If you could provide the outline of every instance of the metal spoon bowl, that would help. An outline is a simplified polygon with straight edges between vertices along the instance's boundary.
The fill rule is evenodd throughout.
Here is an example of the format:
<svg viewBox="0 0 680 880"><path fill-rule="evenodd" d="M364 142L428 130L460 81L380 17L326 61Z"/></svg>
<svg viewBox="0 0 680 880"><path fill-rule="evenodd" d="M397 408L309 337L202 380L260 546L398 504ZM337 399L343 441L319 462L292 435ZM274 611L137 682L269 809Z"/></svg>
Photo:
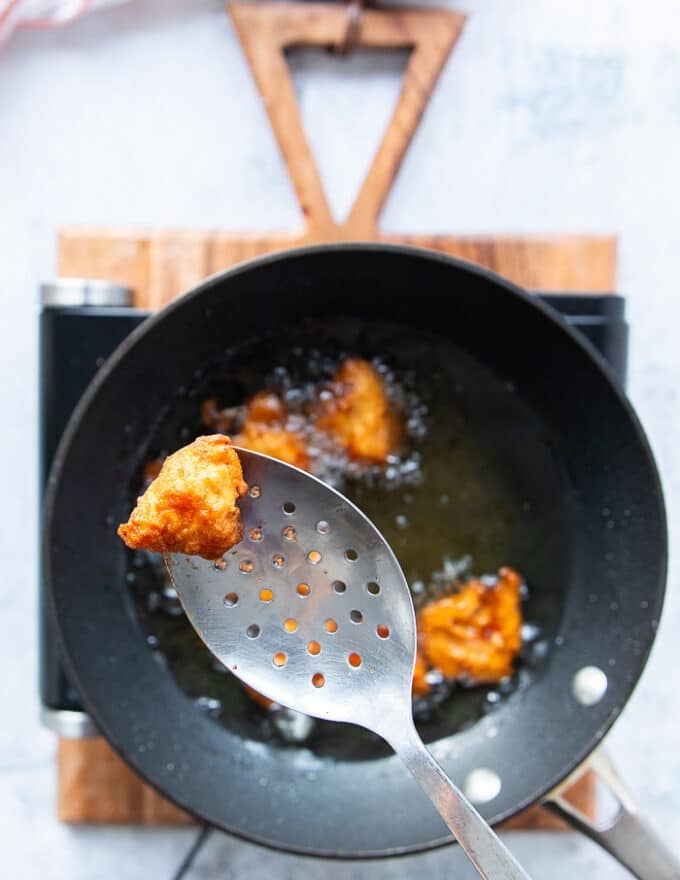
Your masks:
<svg viewBox="0 0 680 880"><path fill-rule="evenodd" d="M410 590L394 553L371 521L345 497L308 473L259 453L238 449L249 491L240 503L244 529L244 540L216 562L180 555L165 556L168 571L190 621L211 652L243 682L283 706L323 719L360 724L385 739L426 792L482 877L498 880L527 880L527 875L492 830L435 761L416 732L412 717L411 688L416 652L415 615Z"/></svg>

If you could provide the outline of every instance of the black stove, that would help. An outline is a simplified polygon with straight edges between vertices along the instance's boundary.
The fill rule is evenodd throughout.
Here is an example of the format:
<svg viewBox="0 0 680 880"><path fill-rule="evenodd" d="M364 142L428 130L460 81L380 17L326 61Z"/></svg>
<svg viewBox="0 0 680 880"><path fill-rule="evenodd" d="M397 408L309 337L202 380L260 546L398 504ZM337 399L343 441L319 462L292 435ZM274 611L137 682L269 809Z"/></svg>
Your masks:
<svg viewBox="0 0 680 880"><path fill-rule="evenodd" d="M40 357L39 387L40 411L40 489L43 493L51 464L61 436L72 412L87 386L109 355L135 328L149 316L149 312L132 307L133 291L109 281L80 279L61 279L42 286L39 351ZM566 322L583 334L605 358L621 384L625 384L628 340L624 297L612 294L544 293L537 291L536 295L559 313ZM44 723L61 736L75 738L96 735L96 730L83 709L77 694L64 671L45 595L45 584L41 573L39 580L40 599L39 614L40 696Z"/></svg>

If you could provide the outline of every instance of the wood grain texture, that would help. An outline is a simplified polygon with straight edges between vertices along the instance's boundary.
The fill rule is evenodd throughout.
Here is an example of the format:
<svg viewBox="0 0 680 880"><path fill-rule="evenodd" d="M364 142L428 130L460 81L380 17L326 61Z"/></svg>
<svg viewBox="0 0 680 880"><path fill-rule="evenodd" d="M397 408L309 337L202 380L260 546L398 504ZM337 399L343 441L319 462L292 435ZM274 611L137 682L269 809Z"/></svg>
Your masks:
<svg viewBox="0 0 680 880"><path fill-rule="evenodd" d="M162 797L151 787L143 782L117 755L103 738L82 740L60 739L58 749L58 819L71 823L96 823L157 825L162 824L179 825L192 824L192 818Z"/></svg>
<svg viewBox="0 0 680 880"><path fill-rule="evenodd" d="M411 52L393 116L347 219L339 224L334 220L304 128L284 50L296 46L338 47L343 44L347 23L347 11L339 4L253 4L235 3L227 7L251 68L295 191L306 225L306 242L375 238L379 215L441 71L463 27L465 15L438 9L363 11L358 41L358 48L410 48Z"/></svg>
<svg viewBox="0 0 680 880"><path fill-rule="evenodd" d="M554 291L608 292L616 290L616 240L608 236L481 236L382 234L379 228L380 213L443 66L464 24L463 15L441 10L370 10L363 13L359 44L365 48L413 48L393 117L348 217L339 223L333 218L303 126L283 50L295 46L338 46L343 42L346 23L344 8L332 4L238 4L227 6L264 103L302 211L304 226L298 230L241 234L237 232L69 228L59 233L58 274L110 279L131 286L138 307L158 309L211 274L260 255L314 242L367 240L403 243L431 249L489 267L526 288ZM58 815L63 821L101 823L184 824L193 820L140 780L102 739L60 742L58 756ZM571 787L567 797L591 818L595 810L593 777L588 773ZM507 823L512 828L556 828L565 826L546 811L536 806Z"/></svg>
<svg viewBox="0 0 680 880"><path fill-rule="evenodd" d="M70 227L59 231L58 266L60 276L81 276L113 279L133 288L135 305L145 308L160 308L208 276L254 257L306 244L304 237L284 232L262 233L247 235L213 232L114 230ZM437 251L487 267L530 290L612 293L616 287L616 239L611 236L475 236L379 235L370 240L421 247ZM107 242L111 250L110 260L104 258Z"/></svg>

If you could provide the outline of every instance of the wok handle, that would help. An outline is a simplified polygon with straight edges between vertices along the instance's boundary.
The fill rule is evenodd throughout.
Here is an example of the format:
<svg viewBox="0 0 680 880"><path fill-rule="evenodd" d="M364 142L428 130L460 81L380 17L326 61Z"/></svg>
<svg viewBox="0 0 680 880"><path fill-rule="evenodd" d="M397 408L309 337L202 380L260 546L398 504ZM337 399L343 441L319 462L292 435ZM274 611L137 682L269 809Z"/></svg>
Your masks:
<svg viewBox="0 0 680 880"><path fill-rule="evenodd" d="M530 880L527 874L491 828L448 777L424 745L411 721L407 724L397 725L384 737L431 800L481 876L487 880Z"/></svg>
<svg viewBox="0 0 680 880"><path fill-rule="evenodd" d="M591 821L558 793L551 793L543 805L606 850L639 880L680 880L680 863L653 829L640 815L637 803L619 776L607 755L601 749L590 758L588 765L607 786L618 801L619 811L611 823L602 827Z"/></svg>

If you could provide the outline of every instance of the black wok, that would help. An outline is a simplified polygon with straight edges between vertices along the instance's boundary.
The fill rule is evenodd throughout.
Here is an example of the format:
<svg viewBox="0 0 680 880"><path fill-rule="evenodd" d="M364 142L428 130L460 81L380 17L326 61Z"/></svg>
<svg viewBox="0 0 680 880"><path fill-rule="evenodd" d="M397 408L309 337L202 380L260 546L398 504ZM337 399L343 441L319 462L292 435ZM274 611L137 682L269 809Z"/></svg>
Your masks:
<svg viewBox="0 0 680 880"><path fill-rule="evenodd" d="M502 780L499 794L479 809L493 824L542 799L586 759L619 714L642 672L661 614L666 568L666 531L662 495L653 458L635 414L598 355L540 303L493 273L435 254L402 247L352 244L299 250L255 260L210 279L145 322L119 348L100 371L72 417L55 459L46 500L44 554L48 588L68 669L86 707L110 743L135 770L177 804L222 829L265 844L304 853L363 857L419 851L450 841L442 821L393 756L368 752L364 760L335 760L292 747L251 741L241 728L226 729L194 706L148 647L125 590L126 549L115 535L115 525L126 517L153 426L174 405L175 395L231 343L274 330L279 338L304 319L352 318L369 326L382 320L447 339L501 378L531 412L536 422L517 426L516 466L541 481L541 461L526 460L533 446L523 443L528 429L545 437L562 483L550 493L544 548L556 548L556 559L537 562L532 582L549 580L559 609L546 660L527 686L505 700L494 714L495 737L479 722L453 734L440 728L429 734L431 748L454 780L462 782L474 768L492 768ZM573 677L586 665L604 670L608 683L603 699L587 707L574 698ZM623 852L631 866L636 856Z"/></svg>

